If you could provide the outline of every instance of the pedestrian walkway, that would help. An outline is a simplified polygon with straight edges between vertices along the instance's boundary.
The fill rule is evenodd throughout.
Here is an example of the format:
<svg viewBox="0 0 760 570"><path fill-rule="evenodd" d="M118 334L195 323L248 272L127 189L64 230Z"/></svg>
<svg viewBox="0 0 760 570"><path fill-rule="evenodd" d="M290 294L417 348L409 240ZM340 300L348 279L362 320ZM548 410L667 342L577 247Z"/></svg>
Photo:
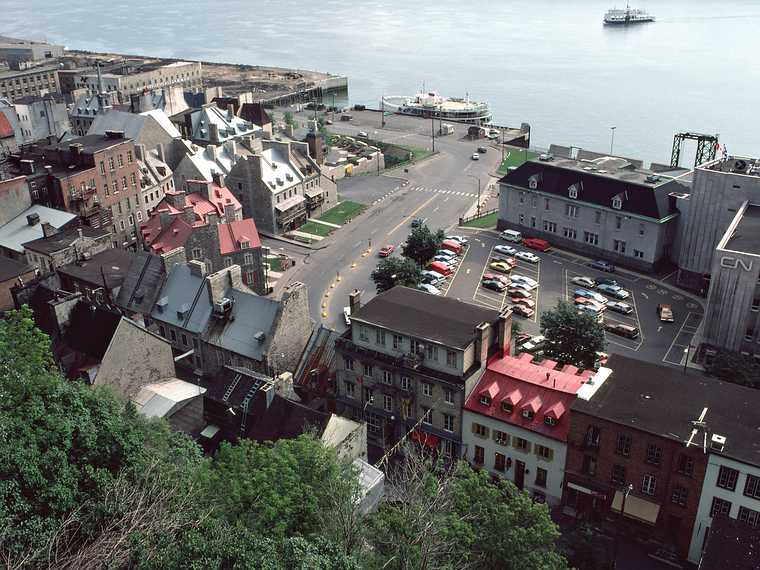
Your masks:
<svg viewBox="0 0 760 570"><path fill-rule="evenodd" d="M310 221L319 224L333 228L338 229L342 227L341 225L328 222L321 220L317 218L310 218Z"/></svg>
<svg viewBox="0 0 760 570"><path fill-rule="evenodd" d="M465 197L470 198L475 198L479 195L476 193L459 191L446 189L434 188L429 188L422 186L417 186L409 188L411 191L424 192L429 192L443 194L453 196Z"/></svg>

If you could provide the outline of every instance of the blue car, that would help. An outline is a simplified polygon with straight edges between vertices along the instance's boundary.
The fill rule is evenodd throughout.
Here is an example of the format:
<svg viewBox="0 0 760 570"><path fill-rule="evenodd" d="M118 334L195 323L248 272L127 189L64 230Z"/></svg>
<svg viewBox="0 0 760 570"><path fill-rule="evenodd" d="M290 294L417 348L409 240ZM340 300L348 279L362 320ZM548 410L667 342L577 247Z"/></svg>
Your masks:
<svg viewBox="0 0 760 570"><path fill-rule="evenodd" d="M595 269L611 273L615 273L615 266L608 262L603 260L595 260L590 263L589 266Z"/></svg>

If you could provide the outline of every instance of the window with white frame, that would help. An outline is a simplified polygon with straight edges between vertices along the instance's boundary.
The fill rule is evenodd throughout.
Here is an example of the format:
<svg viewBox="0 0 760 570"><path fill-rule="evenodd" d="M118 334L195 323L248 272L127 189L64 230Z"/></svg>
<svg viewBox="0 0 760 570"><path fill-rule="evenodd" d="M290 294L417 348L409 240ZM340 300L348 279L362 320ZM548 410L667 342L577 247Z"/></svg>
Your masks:
<svg viewBox="0 0 760 570"><path fill-rule="evenodd" d="M572 218L576 218L578 215L578 207L574 205L570 204L566 204L565 212L566 216Z"/></svg>
<svg viewBox="0 0 760 570"><path fill-rule="evenodd" d="M403 349L402 348L403 338L401 335L393 334L393 348L397 350Z"/></svg>
<svg viewBox="0 0 760 570"><path fill-rule="evenodd" d="M400 381L401 387L402 390L409 391L410 389L410 378L405 376L402 376Z"/></svg>
<svg viewBox="0 0 760 570"><path fill-rule="evenodd" d="M354 360L351 358L345 357L344 360L344 369L349 370L353 371L354 369Z"/></svg>
<svg viewBox="0 0 760 570"><path fill-rule="evenodd" d="M191 252L192 257L194 260L198 260L202 257L203 253L201 248L193 248Z"/></svg>
<svg viewBox="0 0 760 570"><path fill-rule="evenodd" d="M576 229L567 227L563 227L563 234L565 238L572 239L574 240L577 239L577 233Z"/></svg>
<svg viewBox="0 0 760 570"><path fill-rule="evenodd" d="M634 249L634 257L641 259L643 259L644 255L644 252L640 250Z"/></svg>
<svg viewBox="0 0 760 570"><path fill-rule="evenodd" d="M351 382L347 381L344 381L344 385L346 397L354 399L355 395L355 384Z"/></svg>
<svg viewBox="0 0 760 570"><path fill-rule="evenodd" d="M568 189L568 194L569 198L573 199L577 199L578 195L578 188L577 184L572 184Z"/></svg>
<svg viewBox="0 0 760 570"><path fill-rule="evenodd" d="M449 414L443 414L443 429L450 432L454 432L454 416Z"/></svg>
<svg viewBox="0 0 760 570"><path fill-rule="evenodd" d="M393 380L391 372L387 370L383 370L382 373L382 379L383 383L391 385Z"/></svg>
<svg viewBox="0 0 760 570"><path fill-rule="evenodd" d="M373 374L373 368L371 364L369 363L364 363L363 369L364 371L364 375L366 376L370 376L370 378Z"/></svg>
<svg viewBox="0 0 760 570"><path fill-rule="evenodd" d="M651 474L645 474L642 479L642 484L641 489L642 493L650 496L655 494L656 486L656 477Z"/></svg>
<svg viewBox="0 0 760 570"><path fill-rule="evenodd" d="M447 366L455 368L457 367L457 354L455 351L447 350Z"/></svg>
<svg viewBox="0 0 760 570"><path fill-rule="evenodd" d="M479 399L480 404L487 406L490 406L492 401L491 397L487 394L484 394L480 396L480 401Z"/></svg>
<svg viewBox="0 0 760 570"><path fill-rule="evenodd" d="M393 411L393 400L392 396L386 394L383 398L383 406L384 410L389 412Z"/></svg>
<svg viewBox="0 0 760 570"><path fill-rule="evenodd" d="M454 404L454 391L449 389L445 389L444 391L445 397L445 402L448 404Z"/></svg>
<svg viewBox="0 0 760 570"><path fill-rule="evenodd" d="M618 195L613 198L612 203L612 208L617 209L621 209L623 204L623 202L622 198Z"/></svg>
<svg viewBox="0 0 760 570"><path fill-rule="evenodd" d="M244 264L247 265L252 265L254 262L253 255L249 253L245 253L247 254L244 254Z"/></svg>
<svg viewBox="0 0 760 570"><path fill-rule="evenodd" d="M368 329L365 325L360 325L359 330L359 336L360 340L365 341L369 341L369 336Z"/></svg>
<svg viewBox="0 0 760 570"><path fill-rule="evenodd" d="M738 520L746 523L753 528L757 528L760 524L760 512L743 506L740 506L738 514Z"/></svg>
<svg viewBox="0 0 760 570"><path fill-rule="evenodd" d="M731 508L732 503L731 502L717 497L713 497L710 512L710 517L714 517L715 515L720 514L728 516Z"/></svg>
<svg viewBox="0 0 760 570"><path fill-rule="evenodd" d="M433 393L433 385L430 383L426 382L422 382L422 389L423 395L428 397L432 397Z"/></svg>
<svg viewBox="0 0 760 570"><path fill-rule="evenodd" d="M429 408L423 406L422 408L421 406L422 416L422 423L424 424L431 425L432 423L432 410Z"/></svg>

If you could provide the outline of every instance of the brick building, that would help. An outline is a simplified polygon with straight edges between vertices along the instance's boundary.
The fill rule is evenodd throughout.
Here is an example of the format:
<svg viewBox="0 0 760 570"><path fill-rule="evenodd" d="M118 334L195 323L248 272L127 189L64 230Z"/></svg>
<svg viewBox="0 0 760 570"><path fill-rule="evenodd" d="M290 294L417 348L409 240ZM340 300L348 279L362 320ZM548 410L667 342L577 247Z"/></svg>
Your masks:
<svg viewBox="0 0 760 570"><path fill-rule="evenodd" d="M459 458L462 447L462 405L479 378L490 356L509 350L511 336L510 315L444 297L438 297L405 287L396 287L373 298L365 306L360 306L358 291L351 295L351 326L335 343L337 358L336 384L338 412L345 416L368 421L369 442L377 448L388 448L409 433L414 441L440 451L444 457Z"/></svg>
<svg viewBox="0 0 760 570"><path fill-rule="evenodd" d="M738 512L724 496L719 480L720 462L745 461L756 453L756 426L760 425L756 391L701 376L686 374L672 368L614 355L605 365L614 371L592 400L577 399L573 404L567 463L567 475L563 503L579 515L617 525L626 533L646 540L646 549L658 544L670 550L679 558L698 563L706 527L714 512L736 516ZM696 421L706 407L705 420L709 433L705 442L704 433L697 429L691 445L687 445ZM725 511L712 507L716 496L730 506ZM756 508L760 508L760 501L750 497ZM705 520L696 523L699 510ZM717 433L719 445L713 445Z"/></svg>
<svg viewBox="0 0 760 570"><path fill-rule="evenodd" d="M36 276L36 272L34 268L22 262L11 259L6 257L0 256L0 311L5 311L14 308L14 300L11 291L12 288L22 283L28 282Z"/></svg>
<svg viewBox="0 0 760 570"><path fill-rule="evenodd" d="M136 248L136 228L146 216L146 208L141 198L140 171L133 142L123 136L122 132L114 131L103 135L88 135L52 145L31 147L22 154L14 157L15 171L27 177L33 201L77 214L86 226L111 230L113 247Z"/></svg>

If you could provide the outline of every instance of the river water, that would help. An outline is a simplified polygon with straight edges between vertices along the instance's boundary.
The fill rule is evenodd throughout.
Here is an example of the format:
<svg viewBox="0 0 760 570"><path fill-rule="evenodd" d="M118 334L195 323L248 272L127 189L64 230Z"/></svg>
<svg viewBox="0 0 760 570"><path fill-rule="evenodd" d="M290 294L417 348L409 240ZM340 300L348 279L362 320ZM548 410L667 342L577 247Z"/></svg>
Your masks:
<svg viewBox="0 0 760 570"><path fill-rule="evenodd" d="M656 14L658 22L618 29L602 26L602 16L615 0L560 1L556 0L489 0L414 2L397 0L371 1L220 0L212 2L134 0L110 3L46 0L3 0L0 6L0 34L47 39L73 48L321 70L348 76L351 103L377 104L382 94L408 95L425 87L448 96L465 96L489 102L497 124L531 123L534 145L562 144L609 151L611 127L615 126L615 153L668 162L674 132L686 130L719 133L730 153L760 155L760 0L634 0L635 5Z"/></svg>

